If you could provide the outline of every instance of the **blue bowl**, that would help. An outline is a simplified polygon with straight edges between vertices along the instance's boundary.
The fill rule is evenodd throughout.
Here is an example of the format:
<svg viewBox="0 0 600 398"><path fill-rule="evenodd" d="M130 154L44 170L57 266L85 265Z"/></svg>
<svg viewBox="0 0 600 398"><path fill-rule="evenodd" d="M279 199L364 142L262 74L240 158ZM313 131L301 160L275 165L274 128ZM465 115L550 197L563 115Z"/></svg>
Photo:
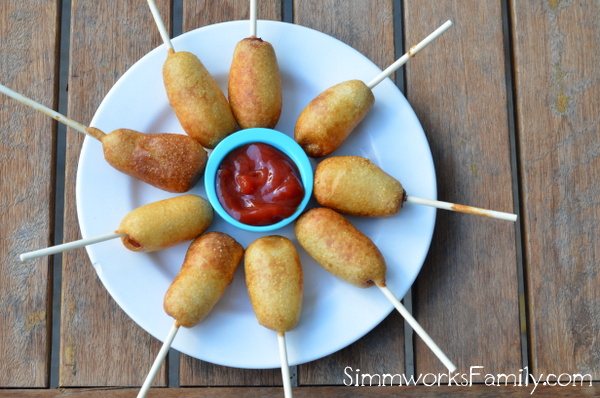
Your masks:
<svg viewBox="0 0 600 398"><path fill-rule="evenodd" d="M205 188L208 199L215 211L225 220L234 226L247 231L261 232L272 231L283 227L295 220L303 211L311 198L313 187L313 169L308 157L304 151L294 139L280 132L265 128L251 128L234 133L222 140L209 155L204 176ZM290 216L274 224L259 226L250 225L242 223L228 214L221 204L216 193L216 177L219 166L225 157L233 150L239 147L251 143L262 143L270 145L287 155L295 164L299 171L305 193L303 199L295 212Z"/></svg>

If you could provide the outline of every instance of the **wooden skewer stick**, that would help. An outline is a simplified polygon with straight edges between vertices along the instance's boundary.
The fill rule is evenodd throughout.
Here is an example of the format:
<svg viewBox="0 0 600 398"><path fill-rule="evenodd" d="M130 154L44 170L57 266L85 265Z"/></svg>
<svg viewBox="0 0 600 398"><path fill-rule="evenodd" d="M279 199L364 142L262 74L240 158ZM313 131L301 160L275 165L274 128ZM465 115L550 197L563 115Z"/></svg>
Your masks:
<svg viewBox="0 0 600 398"><path fill-rule="evenodd" d="M154 0L147 0L150 9L162 39L169 52L173 52L174 50L173 46L171 42L169 34L164 23Z"/></svg>
<svg viewBox="0 0 600 398"><path fill-rule="evenodd" d="M150 370L136 398L143 398L147 393L161 365L165 358L180 327L177 321L176 321L171 328Z"/></svg>
<svg viewBox="0 0 600 398"><path fill-rule="evenodd" d="M92 136L87 130L86 126L83 125L53 110L22 95L0 84L0 91L8 96L13 98L22 103L29 106L34 109L49 116L54 119L78 131L87 135Z"/></svg>
<svg viewBox="0 0 600 398"><path fill-rule="evenodd" d="M93 244L121 237L127 234L112 232L106 234L65 243L41 249L21 254L19 257L22 262L35 258L45 256Z"/></svg>
<svg viewBox="0 0 600 398"><path fill-rule="evenodd" d="M383 71L366 85L371 89L372 89L378 84L393 73L403 65L418 52L429 44L444 32L452 25L452 21L448 20L428 36L416 45L410 48L409 51Z"/></svg>
<svg viewBox="0 0 600 398"><path fill-rule="evenodd" d="M284 390L284 398L292 398L292 390L290 378L290 373L287 355L287 350L285 338L285 334L282 332L277 332L278 340L280 359L282 373L282 377Z"/></svg>
<svg viewBox="0 0 600 398"><path fill-rule="evenodd" d="M516 222L518 216L515 214L508 213L485 209L469 206L434 200L421 198L408 195L406 197L406 202L409 203L424 205L441 209L489 217L499 219Z"/></svg>
<svg viewBox="0 0 600 398"><path fill-rule="evenodd" d="M387 286L383 286L377 285L384 294L413 329L421 338L444 365L448 369L451 374L456 370L456 367L420 325L390 290Z"/></svg>
<svg viewBox="0 0 600 398"><path fill-rule="evenodd" d="M250 37L256 37L257 31L257 0L250 0L250 17L249 15L250 23Z"/></svg>

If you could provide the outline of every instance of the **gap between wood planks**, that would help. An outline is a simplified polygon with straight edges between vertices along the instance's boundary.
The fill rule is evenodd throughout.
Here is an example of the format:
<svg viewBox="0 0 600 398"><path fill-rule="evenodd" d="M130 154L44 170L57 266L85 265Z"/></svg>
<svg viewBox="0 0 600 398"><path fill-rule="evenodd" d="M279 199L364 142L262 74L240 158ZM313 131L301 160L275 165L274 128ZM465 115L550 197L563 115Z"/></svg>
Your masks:
<svg viewBox="0 0 600 398"><path fill-rule="evenodd" d="M502 5L503 33L504 52L507 100L507 110L510 141L511 167L513 195L513 202L514 212L518 215L518 219L521 220L521 195L520 191L521 183L518 170L520 169L517 142L518 136L515 120L516 116L515 105L514 71L513 46L511 11L511 3L507 0L503 0ZM525 283L525 275L523 255L523 249L524 245L522 241L523 234L522 230L523 226L520 221L515 224L515 235L517 263L518 288L519 300L519 322L521 337L521 351L522 369L529 369L530 356L529 356L527 314Z"/></svg>

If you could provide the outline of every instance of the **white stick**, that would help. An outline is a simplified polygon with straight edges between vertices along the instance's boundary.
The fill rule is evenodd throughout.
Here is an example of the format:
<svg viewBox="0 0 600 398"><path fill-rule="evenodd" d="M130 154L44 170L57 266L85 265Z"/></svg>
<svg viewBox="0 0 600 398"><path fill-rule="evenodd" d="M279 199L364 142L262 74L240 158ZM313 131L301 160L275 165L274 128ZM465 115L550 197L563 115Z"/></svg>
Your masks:
<svg viewBox="0 0 600 398"><path fill-rule="evenodd" d="M288 361L287 356L287 351L285 338L285 334L283 332L277 333L278 339L280 359L281 364L282 376L284 391L284 398L292 398L292 390L290 378L290 373Z"/></svg>
<svg viewBox="0 0 600 398"><path fill-rule="evenodd" d="M66 125L74 129L87 135L90 135L86 130L86 126L83 125L73 120L68 118L57 112L26 97L0 84L0 92L1 92L34 109L41 112Z"/></svg>
<svg viewBox="0 0 600 398"><path fill-rule="evenodd" d="M168 51L174 51L170 38L169 34L164 23L154 0L148 0L148 4L162 39Z"/></svg>
<svg viewBox="0 0 600 398"><path fill-rule="evenodd" d="M413 329L422 339L443 364L446 366L450 373L453 373L456 369L456 367L437 345L400 302L387 286L378 286L379 288Z"/></svg>
<svg viewBox="0 0 600 398"><path fill-rule="evenodd" d="M145 397L161 365L164 360L179 329L179 325L176 321L171 328L146 378L137 396L137 398Z"/></svg>
<svg viewBox="0 0 600 398"><path fill-rule="evenodd" d="M406 198L406 202L416 204L429 206L441 209L484 216L515 222L517 219L517 215L515 214L496 211L479 208L434 200L421 198L408 195Z"/></svg>
<svg viewBox="0 0 600 398"><path fill-rule="evenodd" d="M452 25L452 21L449 20L442 25L433 32L419 43L409 49L409 51L383 71L370 82L366 85L371 89L372 89L378 84L393 73L403 65L411 58L415 56L416 54L444 32Z"/></svg>
<svg viewBox="0 0 600 398"><path fill-rule="evenodd" d="M250 0L250 37L256 37L257 31L257 0Z"/></svg>
<svg viewBox="0 0 600 398"><path fill-rule="evenodd" d="M49 255L97 243L125 236L125 234L112 232L94 237L81 239L79 240L45 248L21 254L19 257L22 262L35 258Z"/></svg>

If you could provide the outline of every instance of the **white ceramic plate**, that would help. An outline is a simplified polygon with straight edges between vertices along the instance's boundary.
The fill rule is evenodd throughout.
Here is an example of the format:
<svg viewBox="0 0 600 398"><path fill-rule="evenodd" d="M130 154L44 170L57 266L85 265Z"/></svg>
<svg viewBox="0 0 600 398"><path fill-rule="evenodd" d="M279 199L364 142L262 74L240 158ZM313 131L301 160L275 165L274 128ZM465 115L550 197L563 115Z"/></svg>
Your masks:
<svg viewBox="0 0 600 398"><path fill-rule="evenodd" d="M361 289L350 286L329 274L311 259L296 242L291 224L275 232L293 240L300 253L305 276L303 310L298 326L286 334L289 362L294 365L318 359L341 349L359 339L382 321L394 309L377 288ZM293 24L270 21L258 21L258 36L274 45L282 75L284 108L277 129L291 136L298 115L308 102L326 88L345 80L358 79L368 82L380 72L379 68L358 52L340 41L317 31ZM374 88L375 106L347 141L333 155L358 155L368 157L390 174L400 180L410 195L436 199L435 172L429 147L421 126L409 104L391 80L387 79ZM123 248L119 239L88 246L88 254L103 284L115 300L132 319L157 339L163 341L174 321L163 310L163 296L180 269L188 243L155 253L135 253ZM231 285L209 316L192 329L180 328L172 346L183 353L216 364L244 368L275 368L280 367L276 334L257 323L247 295L243 270L240 266ZM77 207L82 236L89 237L114 231L128 212L142 205L174 196L124 175L110 167L104 160L100 142L86 137L81 154L77 179ZM90 124L108 133L118 128L129 128L148 133L168 132L184 133L168 103L162 81L161 69L166 56L165 46L160 46L145 56L123 75L107 95ZM383 219L349 219L377 244L388 263L388 285L399 298L403 297L417 276L429 248L435 221L435 209L408 204L397 216ZM175 38L173 42L176 51L183 50L197 54L225 92L234 45L249 34L248 21L235 21L203 27ZM262 234L242 231L229 225L217 216L210 229L228 233L246 247ZM190 192L206 197L202 181Z"/></svg>

